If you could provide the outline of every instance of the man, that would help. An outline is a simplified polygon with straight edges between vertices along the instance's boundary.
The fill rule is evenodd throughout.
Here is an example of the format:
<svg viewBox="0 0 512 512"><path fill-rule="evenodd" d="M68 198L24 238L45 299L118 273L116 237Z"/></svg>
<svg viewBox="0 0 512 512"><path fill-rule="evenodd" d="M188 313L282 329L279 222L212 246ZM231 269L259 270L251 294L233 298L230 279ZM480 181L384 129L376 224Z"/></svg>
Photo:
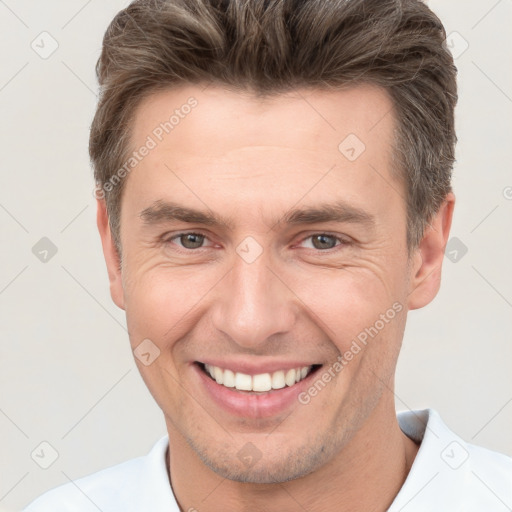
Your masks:
<svg viewBox="0 0 512 512"><path fill-rule="evenodd" d="M35 501L26 511L200 511L485 511L511 510L511 459L466 443L447 428L434 410L394 413L394 374L408 311L426 306L437 294L454 205L450 179L454 156L455 66L444 45L445 31L436 16L420 1L176 0L136 1L116 16L106 33L98 66L101 97L91 131L90 148L97 183L98 223L114 302L125 311L131 344L142 377L163 412L168 433L149 454L60 487Z"/></svg>

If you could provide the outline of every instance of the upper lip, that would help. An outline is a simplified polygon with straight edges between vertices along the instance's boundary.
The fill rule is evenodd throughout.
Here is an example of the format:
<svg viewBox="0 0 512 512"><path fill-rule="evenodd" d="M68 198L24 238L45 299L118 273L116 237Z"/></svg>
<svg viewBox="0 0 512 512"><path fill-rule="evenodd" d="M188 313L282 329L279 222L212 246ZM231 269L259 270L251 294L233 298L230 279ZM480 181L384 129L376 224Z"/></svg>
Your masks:
<svg viewBox="0 0 512 512"><path fill-rule="evenodd" d="M198 360L197 362L219 367L225 370L230 370L236 373L243 373L249 375L255 375L267 373L273 373L280 370L286 371L292 369L307 367L320 364L309 361L297 361L299 360L285 361L270 360L264 361L250 361L246 360L242 361L233 360L217 359L210 359Z"/></svg>

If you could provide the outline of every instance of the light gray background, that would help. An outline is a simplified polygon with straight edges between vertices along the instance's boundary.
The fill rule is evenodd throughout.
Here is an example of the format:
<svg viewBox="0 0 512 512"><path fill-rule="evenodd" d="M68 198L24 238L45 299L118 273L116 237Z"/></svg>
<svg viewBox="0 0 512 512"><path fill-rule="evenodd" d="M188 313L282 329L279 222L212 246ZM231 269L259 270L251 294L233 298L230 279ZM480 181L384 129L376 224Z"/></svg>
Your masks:
<svg viewBox="0 0 512 512"><path fill-rule="evenodd" d="M2 332L0 359L0 510L17 510L46 489L146 452L165 431L163 418L137 372L129 346L123 313L114 306L109 296L107 276L96 229L92 174L87 155L88 131L97 99L94 69L104 31L114 14L129 2L122 0L0 1L1 64L0 68L1 160L0 219L1 226L0 313ZM511 167L512 99L511 40L512 0L430 1L430 5L445 24L451 42L459 71L460 98L457 111L458 145L454 184L457 202L452 234L468 248L465 255L459 250L455 264L446 257L442 290L433 304L410 315L397 374L397 409L436 408L450 427L467 440L512 455L512 379L511 375L512 281L512 180ZM60 455L45 471L30 456L43 440L49 442ZM58 251L46 264L36 258L31 248L44 236L56 244ZM41 48L42 31L48 31L60 46L45 60L30 47L33 40Z"/></svg>

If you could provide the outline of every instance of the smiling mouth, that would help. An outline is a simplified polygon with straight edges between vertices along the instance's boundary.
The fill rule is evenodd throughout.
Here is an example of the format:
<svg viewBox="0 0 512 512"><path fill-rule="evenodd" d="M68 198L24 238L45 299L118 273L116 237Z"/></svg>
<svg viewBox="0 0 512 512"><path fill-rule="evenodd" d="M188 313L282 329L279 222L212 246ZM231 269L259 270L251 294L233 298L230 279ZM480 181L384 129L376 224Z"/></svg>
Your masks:
<svg viewBox="0 0 512 512"><path fill-rule="evenodd" d="M211 379L221 386L242 392L255 394L258 393L266 393L287 387L291 387L303 380L316 371L323 365L317 364L291 369L253 375L246 374L199 362L196 362L200 369Z"/></svg>

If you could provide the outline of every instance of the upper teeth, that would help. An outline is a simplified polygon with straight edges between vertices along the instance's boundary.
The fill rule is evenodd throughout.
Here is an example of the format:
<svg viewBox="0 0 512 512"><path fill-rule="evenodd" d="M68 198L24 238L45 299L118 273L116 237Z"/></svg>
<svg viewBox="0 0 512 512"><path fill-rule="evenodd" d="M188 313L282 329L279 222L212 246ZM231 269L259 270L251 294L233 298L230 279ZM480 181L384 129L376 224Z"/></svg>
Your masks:
<svg viewBox="0 0 512 512"><path fill-rule="evenodd" d="M286 386L291 386L305 378L311 370L311 366L287 370L281 370L271 373L265 373L251 376L251 375L220 368L216 366L205 364L205 369L217 383L232 388L236 388L237 390L263 392L273 389L280 389Z"/></svg>

